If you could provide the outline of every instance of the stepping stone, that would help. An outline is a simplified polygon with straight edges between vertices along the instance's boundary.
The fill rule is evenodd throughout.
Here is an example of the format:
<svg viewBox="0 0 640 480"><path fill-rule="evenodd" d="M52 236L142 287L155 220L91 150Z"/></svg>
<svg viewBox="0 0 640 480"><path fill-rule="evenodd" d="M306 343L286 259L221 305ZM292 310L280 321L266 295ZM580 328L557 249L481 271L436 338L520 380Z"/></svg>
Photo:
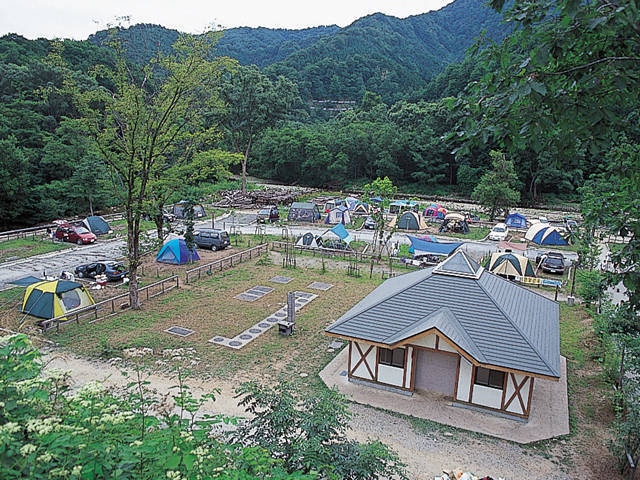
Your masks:
<svg viewBox="0 0 640 480"><path fill-rule="evenodd" d="M184 337L188 336L194 333L194 331L183 327L177 326L173 326L166 330L165 331L165 332L176 335Z"/></svg>
<svg viewBox="0 0 640 480"><path fill-rule="evenodd" d="M285 284L290 283L293 279L292 277L280 276L275 276L271 278L270 281L274 283Z"/></svg>

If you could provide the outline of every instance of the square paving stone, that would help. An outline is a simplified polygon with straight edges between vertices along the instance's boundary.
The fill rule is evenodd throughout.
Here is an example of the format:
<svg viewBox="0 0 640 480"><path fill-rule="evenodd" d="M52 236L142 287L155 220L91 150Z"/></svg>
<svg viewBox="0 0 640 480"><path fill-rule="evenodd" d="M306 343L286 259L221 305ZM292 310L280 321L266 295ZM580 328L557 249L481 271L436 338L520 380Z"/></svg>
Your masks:
<svg viewBox="0 0 640 480"><path fill-rule="evenodd" d="M165 332L184 337L188 336L194 333L194 331L183 327L177 326L173 326L166 330L165 331Z"/></svg>

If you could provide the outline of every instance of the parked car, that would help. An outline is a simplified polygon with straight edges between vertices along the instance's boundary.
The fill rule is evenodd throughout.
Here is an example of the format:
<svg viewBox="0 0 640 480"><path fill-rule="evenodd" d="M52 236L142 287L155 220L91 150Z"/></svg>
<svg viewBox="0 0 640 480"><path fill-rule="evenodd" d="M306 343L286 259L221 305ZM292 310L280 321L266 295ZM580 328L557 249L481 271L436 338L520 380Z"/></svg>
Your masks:
<svg viewBox="0 0 640 480"><path fill-rule="evenodd" d="M543 272L564 274L565 268L564 254L557 252L546 252L545 254L541 255L536 258L536 264L541 268Z"/></svg>
<svg viewBox="0 0 640 480"><path fill-rule="evenodd" d="M97 262L80 265L75 268L75 275L80 278L95 278L100 275L105 275L108 281L120 281L129 273L124 264L120 262L110 261L105 262Z"/></svg>
<svg viewBox="0 0 640 480"><path fill-rule="evenodd" d="M372 216L368 216L365 220L363 224L363 227L366 229L376 229L377 224L375 220Z"/></svg>
<svg viewBox="0 0 640 480"><path fill-rule="evenodd" d="M501 241L506 240L509 233L509 230L505 223L498 223L493 227L488 236L489 240Z"/></svg>
<svg viewBox="0 0 640 480"><path fill-rule="evenodd" d="M274 206L270 207L266 207L259 210L256 216L256 219L258 223L276 222L280 220L279 212L278 208Z"/></svg>
<svg viewBox="0 0 640 480"><path fill-rule="evenodd" d="M74 226L76 225L66 224L59 224L54 234L54 238L67 242L76 243L79 245L94 243L97 239L96 235L83 226Z"/></svg>
<svg viewBox="0 0 640 480"><path fill-rule="evenodd" d="M209 229L200 229L194 232L194 243L201 248L209 248L213 251L222 250L229 246L230 246L230 238L228 232L224 230L214 229L207 228Z"/></svg>

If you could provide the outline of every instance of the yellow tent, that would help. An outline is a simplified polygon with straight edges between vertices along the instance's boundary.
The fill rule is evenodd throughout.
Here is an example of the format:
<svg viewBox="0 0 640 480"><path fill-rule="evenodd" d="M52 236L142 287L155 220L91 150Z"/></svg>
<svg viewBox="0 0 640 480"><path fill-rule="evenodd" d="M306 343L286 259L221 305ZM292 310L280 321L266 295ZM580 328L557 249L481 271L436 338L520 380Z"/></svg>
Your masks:
<svg viewBox="0 0 640 480"><path fill-rule="evenodd" d="M88 291L82 284L67 280L57 279L59 280L37 282L27 286L25 292L21 311L26 314L40 318L49 319L62 316L72 310L96 304Z"/></svg>

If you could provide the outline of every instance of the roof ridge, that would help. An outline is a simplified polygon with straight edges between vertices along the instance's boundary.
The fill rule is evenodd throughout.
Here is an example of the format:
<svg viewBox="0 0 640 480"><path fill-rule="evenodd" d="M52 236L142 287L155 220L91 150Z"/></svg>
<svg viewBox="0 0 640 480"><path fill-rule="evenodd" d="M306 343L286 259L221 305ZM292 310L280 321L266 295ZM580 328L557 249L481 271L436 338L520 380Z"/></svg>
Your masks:
<svg viewBox="0 0 640 480"><path fill-rule="evenodd" d="M409 283L405 283L403 287L396 291L388 291L375 302L358 311L358 315L368 311L386 301L391 297L397 295L401 292L403 292L430 277L434 267L418 270L388 279L371 292L370 295L387 285L389 281L396 280L411 274L416 275L416 281ZM338 320L325 328L325 331L329 329L340 325L345 322L350 320L350 316L347 316L359 305L357 304L341 316L342 320ZM426 271L429 275L424 275ZM418 275L418 273L422 273L423 275Z"/></svg>
<svg viewBox="0 0 640 480"><path fill-rule="evenodd" d="M559 376L561 372L556 372L556 368L550 365L546 358L542 355L537 346L532 343L528 335L526 335L523 331L502 308L496 301L494 297L489 290L487 290L481 282L477 282L478 286L485 292L487 296L513 328L516 330L521 337L531 348L542 362L550 371ZM518 288L522 288L526 291L533 293L530 290L513 283L501 277L490 272L484 271L488 274L492 275L499 280L507 282L513 286ZM547 301L549 299L543 296Z"/></svg>

